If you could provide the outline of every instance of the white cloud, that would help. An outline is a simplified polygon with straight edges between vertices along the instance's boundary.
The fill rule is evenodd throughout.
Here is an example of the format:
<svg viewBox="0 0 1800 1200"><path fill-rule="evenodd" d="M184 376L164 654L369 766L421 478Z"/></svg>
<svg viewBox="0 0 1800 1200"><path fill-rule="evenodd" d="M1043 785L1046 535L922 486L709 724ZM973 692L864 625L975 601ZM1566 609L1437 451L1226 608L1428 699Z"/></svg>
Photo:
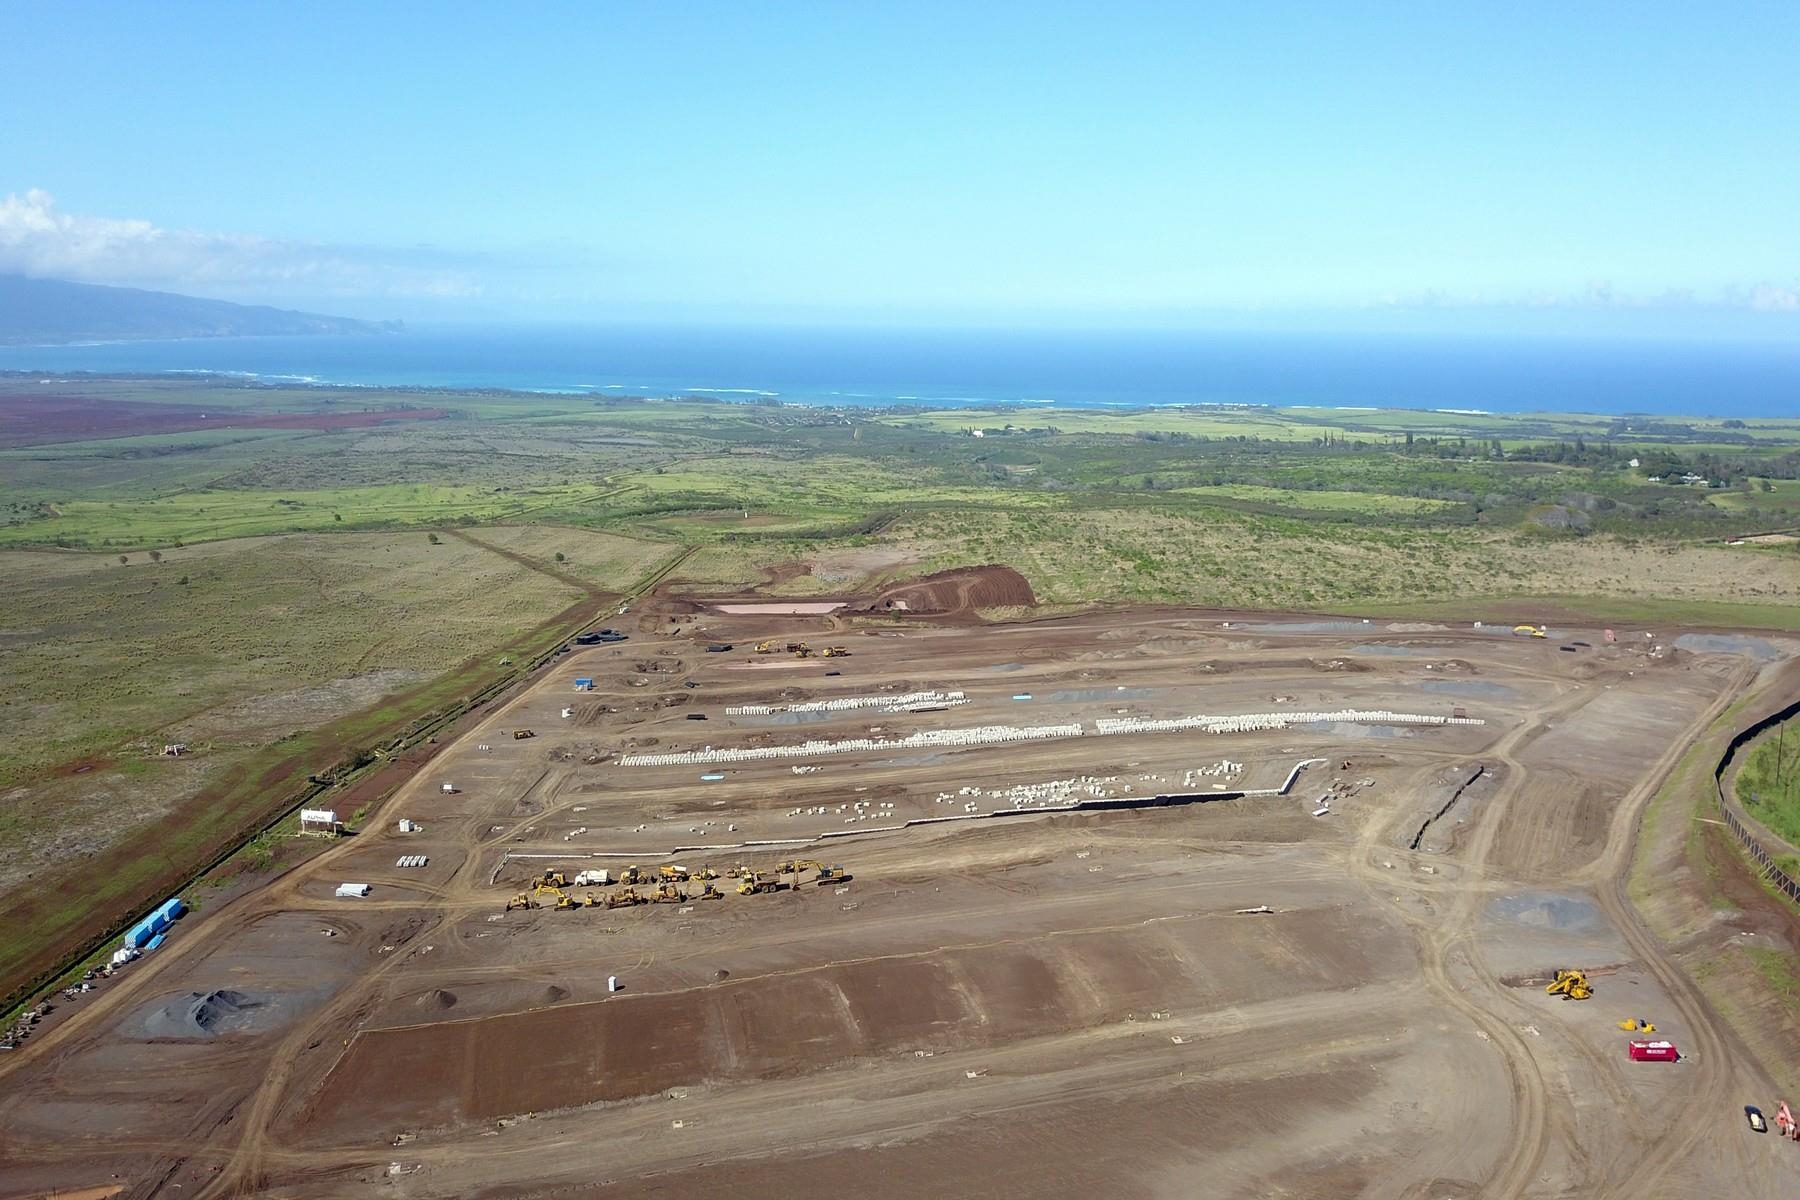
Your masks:
<svg viewBox="0 0 1800 1200"><path fill-rule="evenodd" d="M1764 283L1756 285L1750 292L1748 303L1753 310L1767 312L1800 312L1800 287L1785 288Z"/></svg>
<svg viewBox="0 0 1800 1200"><path fill-rule="evenodd" d="M480 295L482 288L477 276L431 251L388 251L283 240L254 235L165 229L145 220L78 215L61 211L48 191L34 189L0 198L0 271L44 278L245 296L267 293L286 295L463 298Z"/></svg>

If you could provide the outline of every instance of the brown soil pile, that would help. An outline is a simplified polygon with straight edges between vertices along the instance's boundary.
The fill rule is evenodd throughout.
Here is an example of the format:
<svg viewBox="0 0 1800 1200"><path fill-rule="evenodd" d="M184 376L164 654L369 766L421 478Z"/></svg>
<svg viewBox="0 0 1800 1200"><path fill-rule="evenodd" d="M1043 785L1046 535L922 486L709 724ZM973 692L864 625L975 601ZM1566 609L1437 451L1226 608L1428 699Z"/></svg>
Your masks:
<svg viewBox="0 0 1800 1200"><path fill-rule="evenodd" d="M914 613L961 614L984 608L1035 606L1036 600L1029 581L1013 568L1002 565L987 565L940 572L888 587L879 593L869 608L876 611L903 609Z"/></svg>

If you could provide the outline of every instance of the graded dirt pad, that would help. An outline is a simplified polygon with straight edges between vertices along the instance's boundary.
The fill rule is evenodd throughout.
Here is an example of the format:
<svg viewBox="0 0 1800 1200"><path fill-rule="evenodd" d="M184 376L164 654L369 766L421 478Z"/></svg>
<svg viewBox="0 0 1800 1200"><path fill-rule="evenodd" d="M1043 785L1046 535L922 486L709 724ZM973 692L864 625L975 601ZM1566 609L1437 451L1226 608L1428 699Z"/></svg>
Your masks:
<svg viewBox="0 0 1800 1200"><path fill-rule="evenodd" d="M715 613L692 601L634 605L627 645L577 648L426 759L362 830L261 892L183 922L182 936L83 1000L75 1017L0 1064L0 1196L121 1176L146 1195L671 1196L788 1189L867 1196L1394 1197L1785 1195L1795 1166L1772 1139L1745 1141L1740 1104L1775 1100L1767 1078L1638 925L1617 887L1645 787L1722 706L1764 677L1746 654L1611 646L1583 656L1477 633L1165 612L982 626L969 613L1019 596L1000 574L964 572L926 582L950 622L894 608L863 629L854 613ZM617 885L575 885L577 872L679 865L718 873L716 900L688 881L676 903L554 908L621 894ZM1625 1061L1616 1019L1652 1016L1690 1058L1656 1071ZM847 881L789 870L774 894L737 895L736 868L770 872L785 858L845 867ZM812 739L825 747L755 759L633 765L628 754L795 748ZM1544 995L1540 975L1563 965L1591 970L1598 999L1576 1004ZM832 661L753 654L763 639L851 647ZM1207 732L1185 718L1286 714L1243 732ZM509 909L548 870L567 882ZM369 882L366 898L336 898L342 880Z"/></svg>

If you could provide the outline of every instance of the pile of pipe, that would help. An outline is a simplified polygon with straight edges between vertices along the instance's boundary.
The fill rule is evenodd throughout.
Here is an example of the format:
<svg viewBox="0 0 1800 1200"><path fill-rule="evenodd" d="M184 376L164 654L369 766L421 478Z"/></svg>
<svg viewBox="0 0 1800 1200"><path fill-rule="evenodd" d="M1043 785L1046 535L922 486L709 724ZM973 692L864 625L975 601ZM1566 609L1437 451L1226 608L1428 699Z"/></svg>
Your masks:
<svg viewBox="0 0 1800 1200"><path fill-rule="evenodd" d="M895 739L855 738L836 740L816 739L788 746L708 748L697 751L656 754L628 754L617 760L622 766L672 766L740 762L789 757L807 757L854 752L878 752L938 748L952 748L1080 736L1085 732L1079 723L1026 727L995 725L961 729L927 730Z"/></svg>
<svg viewBox="0 0 1800 1200"><path fill-rule="evenodd" d="M962 691L946 692L927 690L897 695L859 696L801 702L785 705L762 705L758 704L727 707L726 716L766 716L781 712L800 713L835 712L871 708L877 708L889 713L897 713L921 706L953 706L969 703Z"/></svg>
<svg viewBox="0 0 1800 1200"><path fill-rule="evenodd" d="M1296 725L1319 723L1400 724L1437 726L1485 724L1480 719L1374 710L1345 709L1331 712L1302 712L1245 714L1227 717L1199 715L1181 718L1159 719L1133 718L1102 718L1095 720L1096 732L1102 735L1145 733L1190 730L1211 733L1243 733L1286 729Z"/></svg>

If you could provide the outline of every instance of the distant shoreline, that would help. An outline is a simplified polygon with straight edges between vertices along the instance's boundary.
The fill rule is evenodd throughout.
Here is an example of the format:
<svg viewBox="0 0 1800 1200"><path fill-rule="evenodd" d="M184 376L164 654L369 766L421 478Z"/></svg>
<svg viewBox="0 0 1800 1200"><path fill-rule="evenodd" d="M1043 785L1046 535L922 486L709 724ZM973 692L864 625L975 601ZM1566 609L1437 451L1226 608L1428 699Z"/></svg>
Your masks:
<svg viewBox="0 0 1800 1200"><path fill-rule="evenodd" d="M555 396L679 398L837 409L998 409L1046 414L1061 411L1131 412L1172 408L1357 412L1399 410L1468 417L1539 413L1766 420L1791 416L1800 390L1800 344L1583 342L1536 339L1165 333L641 328L427 327L408 328L405 337L305 334L0 346L0 372L10 378L210 379L251 386Z"/></svg>

